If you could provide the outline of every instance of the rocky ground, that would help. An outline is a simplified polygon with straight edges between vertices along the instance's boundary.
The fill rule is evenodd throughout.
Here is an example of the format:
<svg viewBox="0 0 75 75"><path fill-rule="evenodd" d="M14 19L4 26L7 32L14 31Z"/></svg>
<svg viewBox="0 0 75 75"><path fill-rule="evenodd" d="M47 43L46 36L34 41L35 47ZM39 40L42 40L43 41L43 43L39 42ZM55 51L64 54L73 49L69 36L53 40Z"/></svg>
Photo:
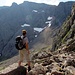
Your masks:
<svg viewBox="0 0 75 75"><path fill-rule="evenodd" d="M51 74L58 75L75 75L75 52L70 51L72 52L62 51L59 50L59 51L54 52L53 54L50 52L49 51L44 53L45 52L39 53L37 55L37 52L34 56L36 59L33 58L35 63L34 65L34 69L33 67L32 70L29 72L34 73L32 75L33 75L36 74L34 75L38 74L37 75L41 74L42 75L53 75ZM30 75L31 75L31 74L29 74Z"/></svg>
<svg viewBox="0 0 75 75"><path fill-rule="evenodd" d="M32 70L27 74L30 75L75 75L75 52L70 50L72 49L70 48L72 47L73 49L75 49L75 48L74 48L73 47L75 47L75 43L74 44L75 40L72 45L73 46L71 46L71 43L69 46L69 42L67 45L63 45L59 48L58 49L57 51L52 52L48 49L42 49L44 50L41 49L40 51L32 52L33 53L32 60L32 66L31 64ZM6 73L16 68L17 67L17 63L12 63L14 64L10 65L6 68L0 71L0 73ZM25 66L25 63L22 65Z"/></svg>

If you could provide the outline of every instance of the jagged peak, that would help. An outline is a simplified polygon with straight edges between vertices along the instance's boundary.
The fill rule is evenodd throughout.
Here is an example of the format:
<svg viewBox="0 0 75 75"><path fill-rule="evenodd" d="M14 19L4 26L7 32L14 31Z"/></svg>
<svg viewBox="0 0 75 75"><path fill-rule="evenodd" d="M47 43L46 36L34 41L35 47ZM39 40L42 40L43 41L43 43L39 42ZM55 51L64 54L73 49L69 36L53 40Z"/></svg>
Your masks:
<svg viewBox="0 0 75 75"><path fill-rule="evenodd" d="M68 1L66 2L60 2L58 6L66 4L70 4L75 2L75 1Z"/></svg>
<svg viewBox="0 0 75 75"><path fill-rule="evenodd" d="M15 2L13 2L11 6L16 6L19 5Z"/></svg>

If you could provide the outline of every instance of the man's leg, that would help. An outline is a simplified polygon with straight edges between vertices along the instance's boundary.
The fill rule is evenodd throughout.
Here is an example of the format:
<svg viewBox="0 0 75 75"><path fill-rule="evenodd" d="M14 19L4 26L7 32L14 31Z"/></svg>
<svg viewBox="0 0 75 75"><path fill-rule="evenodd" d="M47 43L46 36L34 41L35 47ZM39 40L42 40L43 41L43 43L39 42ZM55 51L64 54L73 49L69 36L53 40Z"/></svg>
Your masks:
<svg viewBox="0 0 75 75"><path fill-rule="evenodd" d="M31 69L31 65L30 67L31 64L30 59L30 54L27 53L27 51L26 51L26 55L25 56L28 66L28 71L32 70Z"/></svg>
<svg viewBox="0 0 75 75"><path fill-rule="evenodd" d="M23 61L24 56L23 55L23 50L21 50L20 52L19 50L19 55L20 59L18 63L18 66L21 66L21 64Z"/></svg>
<svg viewBox="0 0 75 75"><path fill-rule="evenodd" d="M21 66L22 61L21 60L18 62L18 66Z"/></svg>
<svg viewBox="0 0 75 75"><path fill-rule="evenodd" d="M31 69L31 65L30 67L31 64L29 54L28 54L27 58L26 56L28 67L28 73Z"/></svg>
<svg viewBox="0 0 75 75"><path fill-rule="evenodd" d="M31 70L30 61L28 61L28 72Z"/></svg>
<svg viewBox="0 0 75 75"><path fill-rule="evenodd" d="M25 52L24 56L27 62L28 67L28 71L32 70L31 69L31 68L30 64L31 66L30 62L31 64L30 59L30 55L26 49L25 50L24 54Z"/></svg>

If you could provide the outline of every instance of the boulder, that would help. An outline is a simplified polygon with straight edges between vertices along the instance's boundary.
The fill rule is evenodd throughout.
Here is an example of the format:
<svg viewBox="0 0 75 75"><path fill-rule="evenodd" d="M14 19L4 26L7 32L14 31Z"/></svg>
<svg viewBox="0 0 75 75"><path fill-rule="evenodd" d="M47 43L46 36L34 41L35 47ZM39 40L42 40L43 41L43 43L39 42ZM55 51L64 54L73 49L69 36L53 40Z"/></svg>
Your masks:
<svg viewBox="0 0 75 75"><path fill-rule="evenodd" d="M67 60L66 61L65 66L71 66L75 67L75 60L73 59L69 59Z"/></svg>
<svg viewBox="0 0 75 75"><path fill-rule="evenodd" d="M40 64L36 63L34 66L34 67L29 73L30 75L34 75L37 74L35 75L42 74L46 74L47 68L45 67Z"/></svg>
<svg viewBox="0 0 75 75"><path fill-rule="evenodd" d="M54 60L52 59L47 59L49 60L45 60L42 64L44 66L52 64L53 61L54 63Z"/></svg>
<svg viewBox="0 0 75 75"><path fill-rule="evenodd" d="M64 73L62 72L56 71L54 71L50 74L53 75L64 75Z"/></svg>
<svg viewBox="0 0 75 75"><path fill-rule="evenodd" d="M30 70L28 73L28 75L38 75L38 72L33 70Z"/></svg>
<svg viewBox="0 0 75 75"><path fill-rule="evenodd" d="M54 55L53 58L53 60L56 60L54 61L58 63L61 62L59 58L59 55Z"/></svg>
<svg viewBox="0 0 75 75"><path fill-rule="evenodd" d="M65 75L75 75L75 68L72 66L67 66L65 69Z"/></svg>
<svg viewBox="0 0 75 75"><path fill-rule="evenodd" d="M46 75L51 75L51 73L49 72L47 72Z"/></svg>
<svg viewBox="0 0 75 75"><path fill-rule="evenodd" d="M65 75L73 75L69 70L65 70Z"/></svg>
<svg viewBox="0 0 75 75"><path fill-rule="evenodd" d="M27 75L27 69L25 67L21 66L5 74L0 74L1 75Z"/></svg>

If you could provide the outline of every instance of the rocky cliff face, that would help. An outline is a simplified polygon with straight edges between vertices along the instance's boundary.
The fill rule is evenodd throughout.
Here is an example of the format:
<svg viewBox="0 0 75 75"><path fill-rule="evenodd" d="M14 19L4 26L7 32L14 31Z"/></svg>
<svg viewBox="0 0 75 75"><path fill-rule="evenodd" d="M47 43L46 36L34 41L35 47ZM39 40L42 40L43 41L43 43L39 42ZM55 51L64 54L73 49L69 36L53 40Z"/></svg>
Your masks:
<svg viewBox="0 0 75 75"><path fill-rule="evenodd" d="M35 33L33 28L36 27L43 27L43 28L48 25L47 24L46 25L47 19L50 15L50 17L53 17L53 19L51 27L54 28L58 26L61 26L62 23L66 18L69 14L71 9L71 7L74 2L61 3L57 6L48 5L44 4L40 4L29 2L25 2L19 5L15 3L11 4L13 5L9 7L0 8L0 53L2 53L2 57L0 57L0 59L7 58L8 58L16 54L17 52L17 50L15 50L15 45L14 47L15 42L15 38L17 35L21 35L21 31L22 29L26 29L28 34L27 36L29 37L29 41L32 41L35 37ZM58 14L57 14L60 10L61 12L62 7L63 8L62 12ZM31 26L24 26L24 24L27 24ZM64 5L64 9L63 7ZM63 15L61 15L62 13ZM64 19L63 17L64 16Z"/></svg>
<svg viewBox="0 0 75 75"><path fill-rule="evenodd" d="M54 42L53 48L56 49L63 44L67 44L69 41L71 44L71 40L73 42L75 42L75 3L72 8L71 15L69 16L68 17L65 22L64 22L62 26L59 30L56 35L58 35L53 39L55 39Z"/></svg>

